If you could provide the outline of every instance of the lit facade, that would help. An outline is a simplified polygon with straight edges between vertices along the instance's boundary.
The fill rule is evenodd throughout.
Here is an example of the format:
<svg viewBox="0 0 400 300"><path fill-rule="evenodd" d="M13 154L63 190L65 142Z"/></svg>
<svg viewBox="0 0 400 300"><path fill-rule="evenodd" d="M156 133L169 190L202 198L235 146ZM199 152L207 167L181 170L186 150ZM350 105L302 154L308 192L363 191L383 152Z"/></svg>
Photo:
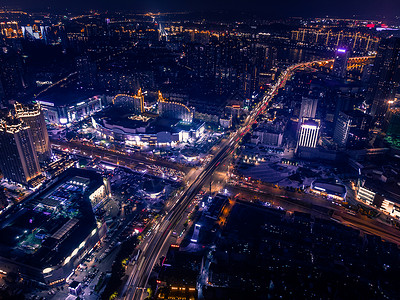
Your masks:
<svg viewBox="0 0 400 300"><path fill-rule="evenodd" d="M31 201L26 202L14 218L8 218L1 223L1 234L10 234L15 241L15 245L0 244L0 268L5 274L16 273L26 282L31 281L49 286L63 285L67 278L80 263L82 259L99 241L107 233L106 224L97 221L93 212L96 203L90 200L101 196L99 192L105 189L101 175L94 172L80 169L69 169L60 175L57 181L42 191ZM19 251L13 251L14 247L18 247ZM10 232L9 228L16 229ZM21 222L26 219L31 221Z"/></svg>
<svg viewBox="0 0 400 300"><path fill-rule="evenodd" d="M30 127L32 133L33 143L38 156L39 162L45 162L50 160L51 156L50 142L43 113L39 104L37 103L29 105L24 105L17 103L14 105L16 117L22 119L26 125Z"/></svg>
<svg viewBox="0 0 400 300"><path fill-rule="evenodd" d="M371 186L365 181L360 181L357 187L357 199L369 205L376 207L385 213L393 217L400 219L400 202L396 201L391 197L387 195L382 194L378 192L378 188ZM393 195L395 197L399 195Z"/></svg>
<svg viewBox="0 0 400 300"><path fill-rule="evenodd" d="M311 184L310 191L314 193L328 198L329 199L344 201L346 198L346 188L344 185L336 183L332 183L319 181L315 181Z"/></svg>
<svg viewBox="0 0 400 300"><path fill-rule="evenodd" d="M318 103L318 98L302 97L302 100L299 115L298 126L297 133L297 137L300 133L300 127L303 122L304 119L309 118L315 118L316 116L317 107Z"/></svg>
<svg viewBox="0 0 400 300"><path fill-rule="evenodd" d="M374 117L383 117L387 111L389 101L393 100L396 92L400 85L400 71L399 67L400 61L400 38L390 38L382 41L379 45L371 74L367 96L367 100L370 102L371 106L370 114Z"/></svg>
<svg viewBox="0 0 400 300"><path fill-rule="evenodd" d="M337 31L332 31L330 26L320 26L322 27L310 28L301 28L298 30L293 30L291 33L291 40L297 42L302 43L306 43L312 45L334 47L345 44L353 50L371 51L375 51L380 39L377 37L362 31Z"/></svg>
<svg viewBox="0 0 400 300"><path fill-rule="evenodd" d="M180 142L187 142L191 140L195 140L203 135L205 128L204 122L197 124L191 124L189 128L175 128L171 131L147 132L147 125L132 128L114 124L110 124L102 120L92 118L92 124L102 138L112 140L124 141L126 145L131 146L147 147L148 146L174 146Z"/></svg>
<svg viewBox="0 0 400 300"><path fill-rule="evenodd" d="M11 118L0 121L0 168L5 178L21 184L28 185L29 181L33 179L41 174L40 170L39 161L36 153L32 135L30 128L21 120L9 117Z"/></svg>
<svg viewBox="0 0 400 300"><path fill-rule="evenodd" d="M346 75L349 52L347 49L343 48L339 48L336 50L332 73L335 76L340 78L344 78Z"/></svg>
<svg viewBox="0 0 400 300"><path fill-rule="evenodd" d="M158 97L158 107L159 115L162 117L181 120L182 122L187 123L191 123L193 120L193 114L192 110L187 107L186 105L176 102L167 101L167 100L163 98L161 92L159 92Z"/></svg>
<svg viewBox="0 0 400 300"><path fill-rule="evenodd" d="M319 122L312 120L307 120L300 126L300 130L298 140L297 147L316 148L319 136L319 132L320 128Z"/></svg>
<svg viewBox="0 0 400 300"><path fill-rule="evenodd" d="M116 95L113 99L113 104L120 107L127 109L127 111L132 112L138 114L140 114L144 112L144 97L141 90L140 88L135 96L124 94L120 94Z"/></svg>
<svg viewBox="0 0 400 300"><path fill-rule="evenodd" d="M79 121L83 119L88 116L90 116L96 112L100 111L103 107L102 98L101 96L94 96L83 101L71 103L70 105L57 105L56 103L49 101L38 100L37 102L41 105L45 118L49 123L61 125L66 125L75 121Z"/></svg>
<svg viewBox="0 0 400 300"><path fill-rule="evenodd" d="M334 135L333 138L336 143L341 147L345 147L347 142L348 137L351 123L351 118L346 114L340 111L335 125Z"/></svg>

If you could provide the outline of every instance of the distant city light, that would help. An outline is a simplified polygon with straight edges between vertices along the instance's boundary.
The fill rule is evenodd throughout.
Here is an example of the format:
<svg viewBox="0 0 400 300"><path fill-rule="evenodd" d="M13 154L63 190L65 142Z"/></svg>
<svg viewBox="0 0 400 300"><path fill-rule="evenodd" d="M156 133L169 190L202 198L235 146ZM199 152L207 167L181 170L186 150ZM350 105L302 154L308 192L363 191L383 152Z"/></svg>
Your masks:
<svg viewBox="0 0 400 300"><path fill-rule="evenodd" d="M346 49L340 48L336 50L338 51L336 52L345 53L346 51Z"/></svg>

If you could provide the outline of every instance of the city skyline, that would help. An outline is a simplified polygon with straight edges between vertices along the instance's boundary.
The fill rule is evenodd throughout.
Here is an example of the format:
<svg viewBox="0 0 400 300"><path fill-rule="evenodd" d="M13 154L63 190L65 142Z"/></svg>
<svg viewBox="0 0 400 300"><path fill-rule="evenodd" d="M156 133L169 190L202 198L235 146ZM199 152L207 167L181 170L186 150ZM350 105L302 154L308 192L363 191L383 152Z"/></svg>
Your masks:
<svg viewBox="0 0 400 300"><path fill-rule="evenodd" d="M232 12L237 13L239 17L241 13L252 13L261 17L270 17L274 18L287 17L328 17L350 18L354 17L371 18L378 18L391 20L395 20L399 16L396 12L400 10L400 4L395 1L389 0L385 0L378 2L371 0L366 1L354 0L349 1L337 0L334 5L327 4L326 2L314 0L310 0L305 3L293 0L275 1L268 1L252 0L248 1L236 0L234 2L225 0L213 1L202 1L198 2L192 1L175 0L166 2L161 0L139 1L133 1L119 0L111 2L107 0L88 1L82 2L74 0L70 1L58 0L45 1L33 4L30 0L18 0L11 3L5 0L1 0L0 6L25 9L32 9L36 11L56 10L60 12L70 11L75 12L92 9L104 11L124 11L128 10L132 12L191 12Z"/></svg>
<svg viewBox="0 0 400 300"><path fill-rule="evenodd" d="M247 1L221 2L152 1L139 3L120 0L78 3L58 1L37 3L21 0L19 9L0 8L0 299L97 300L155 300L166 299L205 300L282 299L397 299L400 291L397 280L400 269L400 18L376 15L389 9L394 13L398 4L338 0L335 4L311 1L307 4L291 1L273 2Z"/></svg>

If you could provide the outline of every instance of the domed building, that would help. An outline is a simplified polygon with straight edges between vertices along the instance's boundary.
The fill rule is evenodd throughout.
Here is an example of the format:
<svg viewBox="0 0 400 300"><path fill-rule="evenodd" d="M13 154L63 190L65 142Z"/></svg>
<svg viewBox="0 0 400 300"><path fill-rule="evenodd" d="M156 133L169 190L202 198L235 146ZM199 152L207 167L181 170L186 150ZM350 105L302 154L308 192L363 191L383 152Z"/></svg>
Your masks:
<svg viewBox="0 0 400 300"><path fill-rule="evenodd" d="M165 191L165 184L163 180L159 178L153 178L144 182L142 187L143 191L146 195L152 199L156 199L164 195Z"/></svg>

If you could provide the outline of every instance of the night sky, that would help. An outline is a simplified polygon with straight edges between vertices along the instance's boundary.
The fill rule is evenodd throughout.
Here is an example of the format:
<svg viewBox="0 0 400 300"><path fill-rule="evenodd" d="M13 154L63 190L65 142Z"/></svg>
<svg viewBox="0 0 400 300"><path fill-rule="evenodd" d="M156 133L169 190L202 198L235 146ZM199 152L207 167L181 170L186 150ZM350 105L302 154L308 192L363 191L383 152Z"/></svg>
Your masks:
<svg viewBox="0 0 400 300"><path fill-rule="evenodd" d="M241 11L256 12L265 16L323 16L350 17L354 15L366 17L386 16L393 19L396 15L400 16L400 0L304 0L278 0L274 1L266 0L199 0L195 1L191 0L0 0L0 5L25 9L31 9L40 10L49 7L52 9L61 10L66 8L73 11L84 10L91 8L103 10L125 10L127 9L137 11L181 11L185 10L190 11L231 10Z"/></svg>

